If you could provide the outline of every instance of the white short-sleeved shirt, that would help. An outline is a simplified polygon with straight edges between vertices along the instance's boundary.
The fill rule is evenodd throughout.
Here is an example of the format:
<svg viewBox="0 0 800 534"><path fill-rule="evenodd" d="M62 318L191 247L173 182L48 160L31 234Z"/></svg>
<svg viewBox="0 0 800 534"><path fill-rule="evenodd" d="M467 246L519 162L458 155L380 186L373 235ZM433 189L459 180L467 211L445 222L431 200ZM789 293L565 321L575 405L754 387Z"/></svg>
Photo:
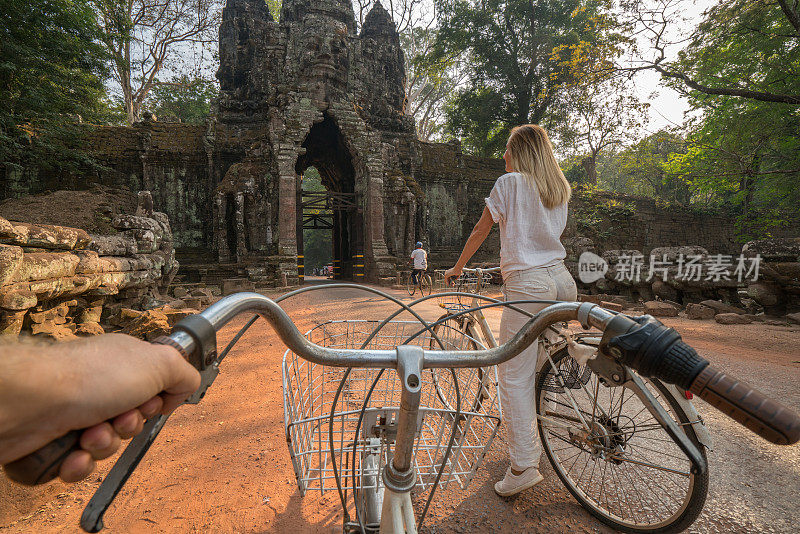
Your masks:
<svg viewBox="0 0 800 534"><path fill-rule="evenodd" d="M542 203L536 185L531 186L521 173L511 172L498 178L489 196L485 201L494 221L499 224L501 241L501 270L504 276L513 271L554 265L566 257L566 252L560 241L560 237L566 225L567 217L567 202L548 210Z"/></svg>
<svg viewBox="0 0 800 534"><path fill-rule="evenodd" d="M424 249L418 248L411 252L411 257L413 260L414 269L427 269L427 254Z"/></svg>

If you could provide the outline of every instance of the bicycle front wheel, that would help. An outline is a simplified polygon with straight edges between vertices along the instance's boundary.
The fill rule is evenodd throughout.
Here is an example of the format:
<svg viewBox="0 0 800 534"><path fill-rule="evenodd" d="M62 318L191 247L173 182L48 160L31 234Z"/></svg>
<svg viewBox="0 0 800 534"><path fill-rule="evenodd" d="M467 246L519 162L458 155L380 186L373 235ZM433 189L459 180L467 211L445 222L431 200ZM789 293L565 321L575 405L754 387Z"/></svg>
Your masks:
<svg viewBox="0 0 800 534"><path fill-rule="evenodd" d="M708 471L699 476L691 472L692 463L651 414L638 396L626 387L608 387L586 366L579 365L564 348L552 355L554 367L546 361L538 377L536 388L538 427L544 450L555 471L567 488L586 510L605 524L624 532L645 533L679 532L691 525L704 507L708 486ZM688 417L678 402L660 381L645 379L646 386L705 457L705 449L699 442Z"/></svg>

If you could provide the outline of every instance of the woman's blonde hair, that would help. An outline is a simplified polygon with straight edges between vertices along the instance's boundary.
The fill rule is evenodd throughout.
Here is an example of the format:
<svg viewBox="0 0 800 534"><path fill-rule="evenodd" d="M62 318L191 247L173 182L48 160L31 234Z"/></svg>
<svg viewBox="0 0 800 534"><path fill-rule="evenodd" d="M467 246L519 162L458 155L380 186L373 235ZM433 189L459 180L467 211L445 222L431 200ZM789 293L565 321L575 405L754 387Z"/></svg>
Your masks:
<svg viewBox="0 0 800 534"><path fill-rule="evenodd" d="M541 126L534 124L525 124L512 129L507 145L510 166L525 177L531 186L536 185L542 202L547 209L551 209L569 201L571 194L571 188L555 158L550 140L546 132Z"/></svg>

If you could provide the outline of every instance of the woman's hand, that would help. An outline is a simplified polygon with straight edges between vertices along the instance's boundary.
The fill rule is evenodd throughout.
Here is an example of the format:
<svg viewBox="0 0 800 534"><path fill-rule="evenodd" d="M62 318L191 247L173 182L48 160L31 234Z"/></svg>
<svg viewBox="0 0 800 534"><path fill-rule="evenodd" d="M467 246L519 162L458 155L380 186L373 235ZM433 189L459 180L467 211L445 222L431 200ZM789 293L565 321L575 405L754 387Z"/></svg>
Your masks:
<svg viewBox="0 0 800 534"><path fill-rule="evenodd" d="M450 279L457 279L462 273L462 268L456 265L452 268L447 270L444 275L445 279L445 286L451 286Z"/></svg>

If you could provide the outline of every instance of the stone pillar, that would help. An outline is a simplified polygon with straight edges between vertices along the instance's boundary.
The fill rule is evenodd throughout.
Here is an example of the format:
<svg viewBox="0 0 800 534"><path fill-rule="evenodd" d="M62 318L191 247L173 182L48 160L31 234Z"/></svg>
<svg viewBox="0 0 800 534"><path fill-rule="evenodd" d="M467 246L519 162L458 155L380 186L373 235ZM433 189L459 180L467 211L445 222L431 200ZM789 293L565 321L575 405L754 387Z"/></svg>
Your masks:
<svg viewBox="0 0 800 534"><path fill-rule="evenodd" d="M295 260L297 252L297 212L296 175L293 167L296 156L291 148L287 147L281 147L278 164L280 173L279 182L278 247L280 255L290 256Z"/></svg>
<svg viewBox="0 0 800 534"><path fill-rule="evenodd" d="M227 210L225 193L221 192L217 192L214 198L214 205L216 214L214 224L214 243L218 256L218 261L222 263L226 263L230 261L230 251L227 242Z"/></svg>
<svg viewBox="0 0 800 534"><path fill-rule="evenodd" d="M236 232L236 251L237 261L241 262L245 260L248 252L246 246L245 233L247 230L244 223L245 196L243 192L238 191L235 196L236 214L235 212Z"/></svg>

